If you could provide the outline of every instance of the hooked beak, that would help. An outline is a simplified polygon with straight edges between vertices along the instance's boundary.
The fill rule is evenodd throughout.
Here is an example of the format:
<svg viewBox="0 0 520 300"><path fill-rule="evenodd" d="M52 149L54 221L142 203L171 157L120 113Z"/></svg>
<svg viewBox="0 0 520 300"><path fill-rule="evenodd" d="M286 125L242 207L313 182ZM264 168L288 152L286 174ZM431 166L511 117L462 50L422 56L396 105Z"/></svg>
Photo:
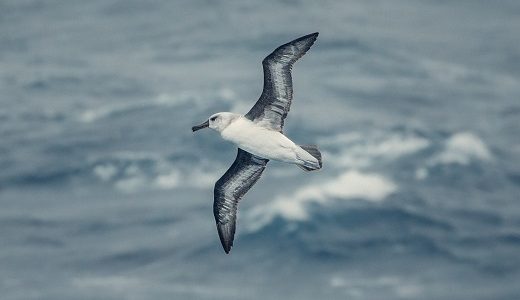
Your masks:
<svg viewBox="0 0 520 300"><path fill-rule="evenodd" d="M192 131L194 132L201 129L209 127L209 120L206 120L205 122L199 125L194 126L192 127Z"/></svg>

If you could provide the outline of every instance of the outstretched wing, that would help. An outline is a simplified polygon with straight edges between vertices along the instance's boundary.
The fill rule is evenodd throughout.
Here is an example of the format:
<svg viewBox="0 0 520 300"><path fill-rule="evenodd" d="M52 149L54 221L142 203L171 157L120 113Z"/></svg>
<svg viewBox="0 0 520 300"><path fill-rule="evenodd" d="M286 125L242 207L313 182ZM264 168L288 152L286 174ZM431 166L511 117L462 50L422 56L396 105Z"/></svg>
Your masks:
<svg viewBox="0 0 520 300"><path fill-rule="evenodd" d="M279 47L275 50L263 60L264 82L263 91L259 99L253 107L245 116L254 122L271 129L281 132L284 124L284 120L289 112L293 94L291 71L292 65L301 57L306 53L316 40L318 32L298 38L292 41Z"/></svg>
<svg viewBox="0 0 520 300"><path fill-rule="evenodd" d="M226 253L229 253L232 246L235 232L236 222L236 218L238 203L243 196L256 182L260 177L269 159L261 158L239 148L236 159L232 165L220 179L216 183L214 189L214 212L218 233L222 244Z"/></svg>

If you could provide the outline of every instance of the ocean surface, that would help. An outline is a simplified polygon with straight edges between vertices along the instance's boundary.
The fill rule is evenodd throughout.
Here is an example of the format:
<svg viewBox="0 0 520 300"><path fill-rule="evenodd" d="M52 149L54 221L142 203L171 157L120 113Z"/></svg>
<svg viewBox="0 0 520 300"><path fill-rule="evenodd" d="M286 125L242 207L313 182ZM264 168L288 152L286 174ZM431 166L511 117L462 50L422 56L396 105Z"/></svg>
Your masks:
<svg viewBox="0 0 520 300"><path fill-rule="evenodd" d="M515 0L488 1L378 0L322 1L300 0L272 1L53 1L0 0L0 299L104 299L520 299L520 2ZM315 45L293 68L295 96L284 132L299 144L320 144L324 159L323 171L306 173L293 166L270 162L261 180L242 200L234 249L226 256L219 242L212 213L213 185L235 159L236 149L209 130L192 133L190 128L217 111L247 112L261 93L262 83L261 60L277 46L315 30L321 33Z"/></svg>

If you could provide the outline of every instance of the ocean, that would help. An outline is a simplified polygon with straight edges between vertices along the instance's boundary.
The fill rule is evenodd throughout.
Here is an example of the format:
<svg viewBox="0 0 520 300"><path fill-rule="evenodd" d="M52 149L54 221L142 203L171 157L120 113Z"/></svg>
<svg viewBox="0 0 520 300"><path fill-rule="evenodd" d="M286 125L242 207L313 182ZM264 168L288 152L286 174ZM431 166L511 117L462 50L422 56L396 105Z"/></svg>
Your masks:
<svg viewBox="0 0 520 300"><path fill-rule="evenodd" d="M270 1L127 1L1 0L0 5L0 289L1 299L405 299L520 299L520 2L512 0L491 1L375 0L322 1L300 0ZM323 170L306 173L295 167L271 161L262 178L241 201L234 249L226 256L219 241L213 217L213 184L235 160L236 148L208 129L194 134L189 129L217 111L247 112L262 92L261 60L278 46L300 36L319 31L318 41L293 68L294 99L284 132L298 144L318 144L323 152Z"/></svg>

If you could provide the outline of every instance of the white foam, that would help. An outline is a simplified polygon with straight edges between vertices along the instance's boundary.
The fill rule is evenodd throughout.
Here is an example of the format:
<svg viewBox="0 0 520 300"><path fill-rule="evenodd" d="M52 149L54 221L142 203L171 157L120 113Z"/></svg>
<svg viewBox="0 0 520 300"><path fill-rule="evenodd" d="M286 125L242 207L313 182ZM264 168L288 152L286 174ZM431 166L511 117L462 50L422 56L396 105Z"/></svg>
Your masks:
<svg viewBox="0 0 520 300"><path fill-rule="evenodd" d="M167 174L163 174L158 176L154 181L155 184L158 188L163 189L173 189L179 186L181 182L181 174L174 170Z"/></svg>
<svg viewBox="0 0 520 300"><path fill-rule="evenodd" d="M106 106L108 107L104 107L93 109L88 109L80 113L78 120L82 122L85 123L90 123L107 116L107 115L111 114L114 110L114 108L110 106Z"/></svg>
<svg viewBox="0 0 520 300"><path fill-rule="evenodd" d="M170 170L156 175L146 175L134 165L125 170L125 177L114 182L114 187L118 190L127 193L131 193L144 190L151 190L155 189L164 190L172 190L178 188L187 188L204 189L211 188L214 184L214 182L222 175L205 169L183 170L182 171L176 168Z"/></svg>
<svg viewBox="0 0 520 300"><path fill-rule="evenodd" d="M404 136L394 135L383 141L374 145L372 151L375 155L384 156L395 158L414 153L419 151L429 146L430 142L424 138L413 136Z"/></svg>
<svg viewBox="0 0 520 300"><path fill-rule="evenodd" d="M326 155L328 162L332 161L333 165L344 168L365 168L371 166L375 160L381 159L386 160L394 160L398 158L418 152L430 146L430 141L424 138L415 135L391 134L378 132L362 134L354 132L355 133L342 134L325 138L318 143L321 145L342 149L338 152L332 152L324 151L324 158Z"/></svg>
<svg viewBox="0 0 520 300"><path fill-rule="evenodd" d="M438 155L431 160L430 164L454 164L467 165L473 160L490 160L492 157L491 153L485 143L477 136L469 132L461 132L453 135L445 141L444 150Z"/></svg>
<svg viewBox="0 0 520 300"><path fill-rule="evenodd" d="M113 182L114 187L121 192L132 193L137 191L158 189L163 190L169 190L182 187L204 189L212 187L217 179L222 175L221 173L225 166L209 161L204 160L196 166L173 163L160 154L151 152L133 152L128 151L112 153L109 157L94 157L89 159L94 165L92 172L100 180L104 182ZM99 161L106 161L107 159L115 162L108 162L96 163Z"/></svg>
<svg viewBox="0 0 520 300"><path fill-rule="evenodd" d="M79 113L78 120L84 123L91 123L100 119L108 117L115 113L131 110L138 108L153 107L173 107L182 105L187 103L199 106L207 105L207 99L212 99L216 98L225 103L235 104L236 100L235 93L232 89L226 88L219 89L221 90L204 92L186 91L180 92L176 94L162 93L151 99L144 99L137 101L114 104L109 104L93 108L87 109Z"/></svg>
<svg viewBox="0 0 520 300"><path fill-rule="evenodd" d="M255 231L263 227L272 221L275 217L279 216L291 221L303 221L309 218L308 204L328 205L332 199L361 199L369 201L378 202L382 200L397 190L396 184L381 175L372 173L363 173L351 170L343 173L337 177L333 178L326 182L306 186L292 194L279 197L267 205L256 206L250 211L248 215L251 219L249 222L251 231Z"/></svg>
<svg viewBox="0 0 520 300"><path fill-rule="evenodd" d="M415 299L423 292L423 288L416 283L405 279L393 276L383 276L371 278L345 277L338 275L334 275L329 280L329 287L337 289L344 289L351 297L362 297L366 292L376 290L385 290L390 294L394 295L401 299Z"/></svg>
<svg viewBox="0 0 520 300"><path fill-rule="evenodd" d="M236 94L232 89L228 88L222 88L219 90L219 94L221 98L228 100L232 100L236 98Z"/></svg>
<svg viewBox="0 0 520 300"><path fill-rule="evenodd" d="M117 169L114 165L110 164L103 164L95 166L93 171L95 175L103 181L108 181L114 177L117 173Z"/></svg>
<svg viewBox="0 0 520 300"><path fill-rule="evenodd" d="M195 169L190 172L186 178L185 184L191 187L196 188L204 189L213 187L216 181L223 175L221 170L216 169L210 170L200 168L202 169Z"/></svg>
<svg viewBox="0 0 520 300"><path fill-rule="evenodd" d="M117 181L116 181L114 185L117 190L127 193L131 193L140 190L146 186L146 178L143 176L138 175L134 175L134 176L124 178Z"/></svg>
<svg viewBox="0 0 520 300"><path fill-rule="evenodd" d="M348 144L356 142L359 142L363 137L362 133L356 132L350 132L346 133L342 133L321 138L319 144L322 146L339 146Z"/></svg>
<svg viewBox="0 0 520 300"><path fill-rule="evenodd" d="M201 169L195 169L188 171L181 172L177 169L173 169L166 173L158 175L155 179L152 180L152 186L162 189L166 190L173 189L180 187L198 188L203 189L209 188L213 186L215 182L221 175L215 173L209 170Z"/></svg>
<svg viewBox="0 0 520 300"><path fill-rule="evenodd" d="M114 104L110 104L93 108L88 109L80 113L78 118L80 122L87 123L91 123L98 120L108 117L113 114L127 111L138 108L144 107L164 105L171 105L175 102L168 102L163 95L159 95L155 100L149 101L137 101L124 103Z"/></svg>

